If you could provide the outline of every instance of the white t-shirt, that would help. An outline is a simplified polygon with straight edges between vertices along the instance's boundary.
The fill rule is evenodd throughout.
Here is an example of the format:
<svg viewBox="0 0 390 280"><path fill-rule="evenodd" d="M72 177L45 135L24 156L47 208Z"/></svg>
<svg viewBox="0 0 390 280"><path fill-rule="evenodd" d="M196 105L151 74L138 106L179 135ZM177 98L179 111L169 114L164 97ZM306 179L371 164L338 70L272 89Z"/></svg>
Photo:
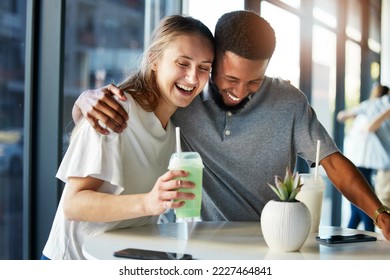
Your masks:
<svg viewBox="0 0 390 280"><path fill-rule="evenodd" d="M57 173L56 177L67 183L67 177L84 177L89 176L101 179L105 181L99 190L101 192L115 194L115 195L145 193L152 189L158 177L167 171L170 156L174 152L175 144L174 128L170 121L165 131L154 112L146 112L137 104L131 96L127 95L128 101L121 103L129 114L128 126L123 133L119 134L112 132L108 135L103 135L96 132L84 118L75 131L70 144ZM66 219L63 212L63 199L61 198L48 240L42 254L51 259L85 259L82 253L82 246L86 239L102 232L116 228L120 228L143 225L157 222L159 216L149 217L144 217L116 222L102 223L71 221ZM65 188L70 187L66 183Z"/></svg>

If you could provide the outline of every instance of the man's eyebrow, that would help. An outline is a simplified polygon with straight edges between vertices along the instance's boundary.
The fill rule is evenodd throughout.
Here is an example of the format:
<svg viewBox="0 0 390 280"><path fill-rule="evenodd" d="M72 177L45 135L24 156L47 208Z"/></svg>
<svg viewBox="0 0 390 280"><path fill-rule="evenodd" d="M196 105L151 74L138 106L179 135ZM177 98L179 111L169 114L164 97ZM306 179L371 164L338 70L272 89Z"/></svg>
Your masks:
<svg viewBox="0 0 390 280"><path fill-rule="evenodd" d="M231 80L235 80L239 81L240 79L236 77L229 75L224 74L224 77ZM260 82L264 80L264 78L259 77L259 78L248 81L249 82Z"/></svg>
<svg viewBox="0 0 390 280"><path fill-rule="evenodd" d="M238 78L230 75L226 75L225 73L225 76L224 74L225 78L236 80L240 80Z"/></svg>
<svg viewBox="0 0 390 280"><path fill-rule="evenodd" d="M263 78L256 78L258 79L254 79L249 82L259 82L265 79Z"/></svg>

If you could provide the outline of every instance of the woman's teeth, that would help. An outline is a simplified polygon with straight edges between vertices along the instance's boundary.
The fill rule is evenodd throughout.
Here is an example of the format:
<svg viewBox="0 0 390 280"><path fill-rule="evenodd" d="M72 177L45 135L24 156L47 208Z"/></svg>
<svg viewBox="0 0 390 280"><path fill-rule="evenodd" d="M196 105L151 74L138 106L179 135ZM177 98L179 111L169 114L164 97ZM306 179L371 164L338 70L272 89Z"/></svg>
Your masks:
<svg viewBox="0 0 390 280"><path fill-rule="evenodd" d="M195 87L189 87L184 85L178 84L175 85L180 89L188 92L192 92L193 91Z"/></svg>

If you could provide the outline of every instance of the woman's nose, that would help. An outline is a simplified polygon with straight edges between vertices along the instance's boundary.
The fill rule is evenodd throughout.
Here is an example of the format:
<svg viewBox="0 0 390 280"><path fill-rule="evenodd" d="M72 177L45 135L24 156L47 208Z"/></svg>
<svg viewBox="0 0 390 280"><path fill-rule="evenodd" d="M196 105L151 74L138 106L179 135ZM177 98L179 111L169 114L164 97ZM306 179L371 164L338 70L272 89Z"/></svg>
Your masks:
<svg viewBox="0 0 390 280"><path fill-rule="evenodd" d="M190 68L187 70L186 77L187 82L192 83L190 84L195 84L197 79L197 72L195 68Z"/></svg>

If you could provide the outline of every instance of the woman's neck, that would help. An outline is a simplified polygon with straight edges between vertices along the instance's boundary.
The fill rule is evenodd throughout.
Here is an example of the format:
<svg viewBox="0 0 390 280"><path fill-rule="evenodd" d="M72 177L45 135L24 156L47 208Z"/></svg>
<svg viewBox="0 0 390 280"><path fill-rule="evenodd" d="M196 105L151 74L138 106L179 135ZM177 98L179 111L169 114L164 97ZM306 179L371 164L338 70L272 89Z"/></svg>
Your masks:
<svg viewBox="0 0 390 280"><path fill-rule="evenodd" d="M177 107L175 106L170 106L163 101L159 103L154 111L155 114L160 121L161 125L165 130L167 126L170 119L173 114L177 109Z"/></svg>

